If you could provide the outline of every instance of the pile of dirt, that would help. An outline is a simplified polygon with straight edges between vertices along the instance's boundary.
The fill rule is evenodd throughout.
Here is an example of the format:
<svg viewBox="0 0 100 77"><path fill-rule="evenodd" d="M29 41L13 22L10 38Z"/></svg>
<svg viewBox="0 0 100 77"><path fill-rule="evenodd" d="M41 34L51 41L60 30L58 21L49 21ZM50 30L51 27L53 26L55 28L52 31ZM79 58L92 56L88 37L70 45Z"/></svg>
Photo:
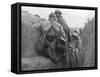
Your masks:
<svg viewBox="0 0 100 77"><path fill-rule="evenodd" d="M27 58L22 58L22 64L21 62L22 66L22 70L26 70L24 71L29 70L38 70L49 69L53 69L55 65L54 65L50 59L39 56L35 56L37 57Z"/></svg>
<svg viewBox="0 0 100 77"><path fill-rule="evenodd" d="M50 69L54 67L54 65L50 59L44 57L38 56L37 51L35 49L35 44L40 37L40 33L38 29L34 27L37 26L33 24L38 23L39 22L43 19L41 18L37 15L32 15L26 11L23 11L22 13L22 17L21 22L22 26L21 30L22 28L22 35L21 33L22 39L21 37L22 43L21 47L22 45L22 52L21 50L22 56L21 62L22 70L37 70Z"/></svg>
<svg viewBox="0 0 100 77"><path fill-rule="evenodd" d="M25 56L29 57L28 56L30 57L36 55L36 52L34 48L34 45L37 40L38 37L39 39L40 35L40 34L37 29L34 28L34 24L40 22L41 18L38 17L34 15L32 15L26 11L22 12L22 17L21 22L22 26L21 30L22 28L22 35L21 33L22 37L22 56L27 57Z"/></svg>

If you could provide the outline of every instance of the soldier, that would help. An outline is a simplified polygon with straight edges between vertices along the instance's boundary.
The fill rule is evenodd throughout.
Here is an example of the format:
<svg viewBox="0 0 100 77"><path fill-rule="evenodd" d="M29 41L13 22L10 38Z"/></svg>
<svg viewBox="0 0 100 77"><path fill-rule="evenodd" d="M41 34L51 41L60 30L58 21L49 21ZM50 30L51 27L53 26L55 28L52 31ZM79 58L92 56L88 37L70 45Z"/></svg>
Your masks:
<svg viewBox="0 0 100 77"><path fill-rule="evenodd" d="M60 52L55 51L55 42L57 41L51 39L57 39L55 37L55 33L57 33L60 37L61 35L61 40L66 41L66 36L62 26L57 22L57 19L55 14L54 13L50 13L48 20L43 19L42 21L36 24L34 24L35 28L40 29L41 33L40 31L41 35L41 39L40 37L36 44L36 49L39 53L40 55L51 59L54 63L58 63L58 62L60 63L56 65L61 66L63 67L64 65L65 60L66 62L65 57L61 58L62 54L63 56L63 51L58 51Z"/></svg>
<svg viewBox="0 0 100 77"><path fill-rule="evenodd" d="M66 22L62 16L62 12L60 10L56 10L55 13L57 18L57 22L60 23L63 28L67 38L68 38L69 41L70 39L70 34L69 36L70 31L68 26Z"/></svg>
<svg viewBox="0 0 100 77"><path fill-rule="evenodd" d="M65 54L66 54L67 45L66 44L64 44L64 41L67 42L68 45L68 43L66 38L66 35L63 26L61 24L57 22L57 18L56 18L54 13L52 13L49 15L49 20L52 26L54 26L54 27L58 33L61 33L59 35L61 35L63 37L63 40L65 40L63 41L63 45L61 44L60 40L62 40L62 39L59 40L58 38L57 43L58 45L56 45L57 46L57 50L56 50L57 51L56 54L54 54L57 61L57 57L59 61L58 61L58 67L60 66L61 68L68 68L68 63L67 63L66 55ZM60 46L62 46L60 47ZM63 47L62 47L63 46ZM65 48L64 47L65 47ZM56 49L56 48L55 49Z"/></svg>
<svg viewBox="0 0 100 77"><path fill-rule="evenodd" d="M59 23L57 23L57 21L56 21L57 19L56 19L56 15L54 13L50 13L49 18L48 20L45 20L45 19L38 23L34 24L35 28L37 28L40 29L41 32L40 33L41 33L41 38L39 38L39 41L37 41L38 43L36 43L37 47L36 47L38 50L41 50L43 48L43 44L44 44L48 31L52 26L60 36L61 35L64 38L63 40L65 40L65 33L62 27ZM40 46L38 46L39 44ZM40 46L42 46L40 47ZM49 39L50 39L50 38ZM38 47L38 48L37 48Z"/></svg>
<svg viewBox="0 0 100 77"><path fill-rule="evenodd" d="M57 32L61 35L63 35L61 36L65 38L65 33L62 26L60 26L62 25L57 22L57 18L55 14L53 13L52 12L49 16L49 20L52 27L53 26Z"/></svg>
<svg viewBox="0 0 100 77"><path fill-rule="evenodd" d="M70 63L72 64L70 64L72 68L74 67L78 67L82 66L82 65L84 61L84 55L82 45L82 41L80 36L79 35L78 31L76 30L75 29L74 33L71 34L70 49L71 47L70 58Z"/></svg>
<svg viewBox="0 0 100 77"><path fill-rule="evenodd" d="M76 37L75 41L76 40L77 40L76 44L76 48L80 50L78 51L80 51L84 50L82 48L82 41L80 35L79 37L79 33L76 29L72 35Z"/></svg>

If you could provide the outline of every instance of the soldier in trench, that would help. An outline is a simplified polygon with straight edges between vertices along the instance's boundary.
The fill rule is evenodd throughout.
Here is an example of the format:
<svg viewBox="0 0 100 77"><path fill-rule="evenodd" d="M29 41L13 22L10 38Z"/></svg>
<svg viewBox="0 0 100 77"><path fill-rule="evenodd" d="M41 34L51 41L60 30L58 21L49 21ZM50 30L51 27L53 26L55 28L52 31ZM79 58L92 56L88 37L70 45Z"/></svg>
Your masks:
<svg viewBox="0 0 100 77"><path fill-rule="evenodd" d="M70 62L69 63L71 68L79 67L83 66L84 60L84 54L82 46L82 41L77 30L76 30L72 33L71 34L71 38L69 46L69 52Z"/></svg>
<svg viewBox="0 0 100 77"><path fill-rule="evenodd" d="M45 21L43 21L37 25L39 26L39 24L41 29L42 35L37 44L37 45L36 49L38 47L39 50L42 50L41 52L43 56L50 58L54 63L58 63L58 61L60 65L59 66L59 67L63 67L63 65L61 64L63 64L60 60L60 59L62 55L60 55L58 51L56 53L55 50L55 41L51 41L53 42L49 41L52 39L56 39L55 34L56 33L62 37L62 38L59 39L63 39L61 40L66 41L66 36L62 26L57 22L56 15L53 13L52 12L49 16L49 19ZM53 28L50 33L48 32L51 27L53 27ZM39 43L41 47L42 45L42 47L43 48L39 49L40 48L39 45ZM62 51L59 52L62 53ZM62 61L64 59L63 57Z"/></svg>

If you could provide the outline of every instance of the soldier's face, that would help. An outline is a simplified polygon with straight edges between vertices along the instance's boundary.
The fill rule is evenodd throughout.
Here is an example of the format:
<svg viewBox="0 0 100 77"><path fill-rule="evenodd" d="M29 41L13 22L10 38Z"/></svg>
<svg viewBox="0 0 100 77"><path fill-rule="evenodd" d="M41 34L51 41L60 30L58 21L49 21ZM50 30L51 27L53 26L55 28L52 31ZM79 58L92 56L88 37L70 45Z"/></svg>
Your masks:
<svg viewBox="0 0 100 77"><path fill-rule="evenodd" d="M49 20L54 21L58 20L55 18L49 18Z"/></svg>
<svg viewBox="0 0 100 77"><path fill-rule="evenodd" d="M58 13L56 14L57 18L61 16L62 15Z"/></svg>

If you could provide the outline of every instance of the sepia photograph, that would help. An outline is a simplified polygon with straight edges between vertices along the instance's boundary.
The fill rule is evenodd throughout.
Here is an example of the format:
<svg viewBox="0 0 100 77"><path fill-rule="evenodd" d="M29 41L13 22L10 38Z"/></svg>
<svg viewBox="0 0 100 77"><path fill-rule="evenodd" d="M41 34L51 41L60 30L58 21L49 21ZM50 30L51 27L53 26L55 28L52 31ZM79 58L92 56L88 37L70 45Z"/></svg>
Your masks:
<svg viewBox="0 0 100 77"><path fill-rule="evenodd" d="M64 8L56 8L44 7L22 6L21 9L21 52L21 70L23 71L40 70L59 69L81 68L88 67L95 67L95 59L96 61L95 55L96 51L95 46L95 38L96 40L95 31L95 10L76 9Z"/></svg>

